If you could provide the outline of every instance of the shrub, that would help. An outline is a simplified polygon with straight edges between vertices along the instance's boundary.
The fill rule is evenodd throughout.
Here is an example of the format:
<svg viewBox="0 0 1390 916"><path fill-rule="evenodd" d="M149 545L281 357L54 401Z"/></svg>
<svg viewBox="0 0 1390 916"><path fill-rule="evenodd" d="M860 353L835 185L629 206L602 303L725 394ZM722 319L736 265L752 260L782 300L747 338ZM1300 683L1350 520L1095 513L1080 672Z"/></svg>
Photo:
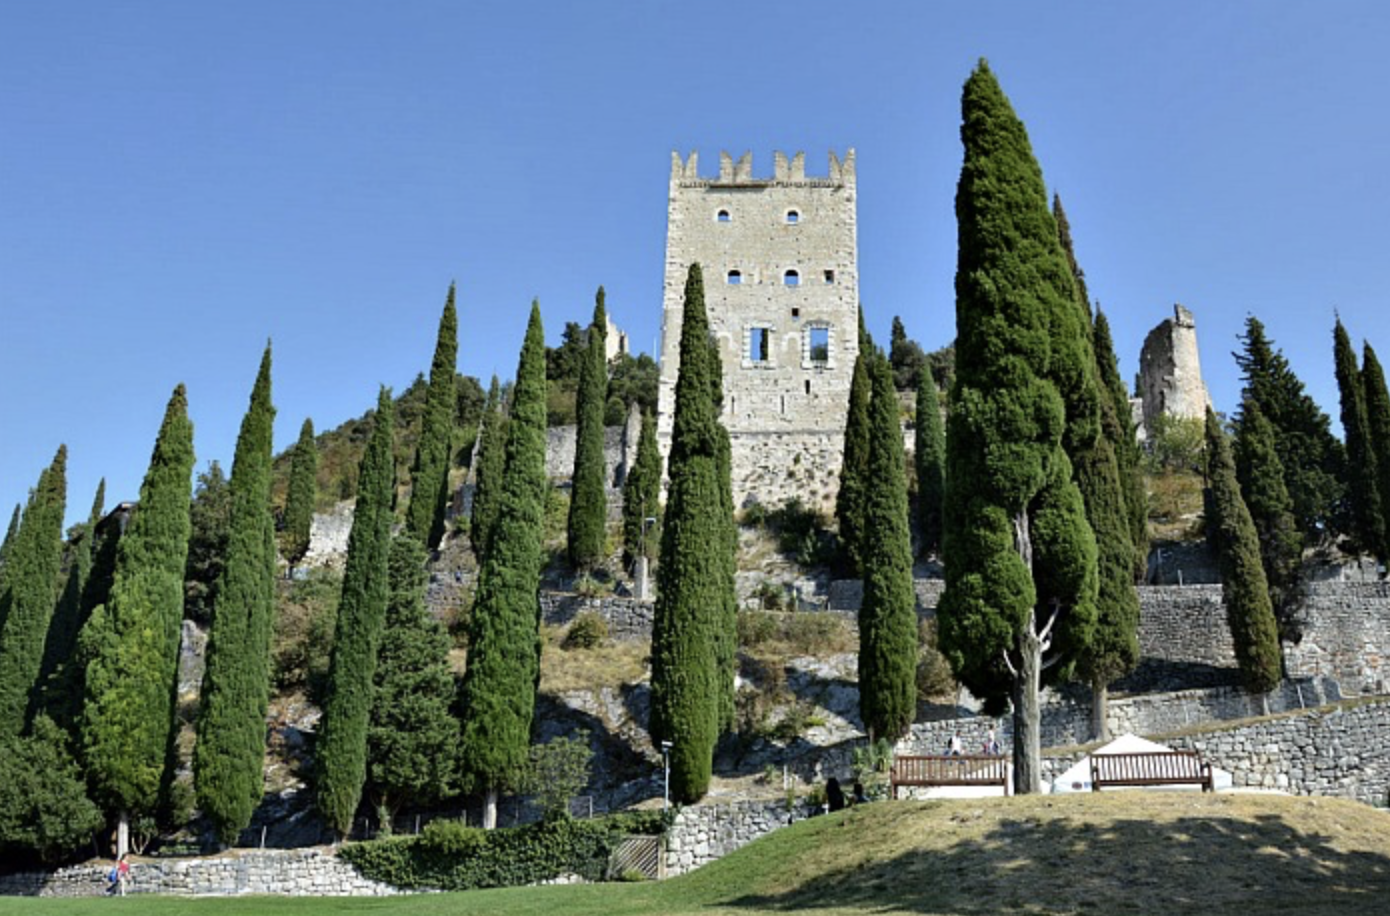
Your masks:
<svg viewBox="0 0 1390 916"><path fill-rule="evenodd" d="M934 620L921 621L919 628L919 647L916 680L917 697L920 702L954 693L958 687L947 659L937 648L936 625Z"/></svg>
<svg viewBox="0 0 1390 916"><path fill-rule="evenodd" d="M585 611L577 615L570 625L562 643L562 648L566 650L597 648L607 640L609 633L607 621L600 615L591 611Z"/></svg>
<svg viewBox="0 0 1390 916"><path fill-rule="evenodd" d="M526 792L535 796L547 819L569 816L570 802L589 783L592 752L588 744L589 732L581 729L575 736L557 738L544 745L533 745L530 750L529 767L524 786Z"/></svg>
<svg viewBox="0 0 1390 916"><path fill-rule="evenodd" d="M1146 443L1146 470L1152 475L1167 471L1178 472L1201 473L1203 469L1204 433L1203 419L1197 418L1185 418L1160 413L1149 427Z"/></svg>

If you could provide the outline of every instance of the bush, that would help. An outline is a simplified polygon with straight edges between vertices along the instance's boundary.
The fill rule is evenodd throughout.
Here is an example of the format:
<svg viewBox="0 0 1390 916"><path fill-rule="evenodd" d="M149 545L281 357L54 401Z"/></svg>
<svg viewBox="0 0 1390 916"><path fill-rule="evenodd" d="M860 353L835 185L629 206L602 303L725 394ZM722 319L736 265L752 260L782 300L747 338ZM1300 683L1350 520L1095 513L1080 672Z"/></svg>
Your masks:
<svg viewBox="0 0 1390 916"><path fill-rule="evenodd" d="M327 569L314 569L304 578L280 587L272 649L274 683L281 690L309 688L311 694L326 675L341 588L341 574Z"/></svg>
<svg viewBox="0 0 1390 916"><path fill-rule="evenodd" d="M55 861L88 842L103 822L100 810L87 797L79 768L66 748L66 735L45 716L35 720L32 736L0 739L0 848L36 853L46 862Z"/></svg>
<svg viewBox="0 0 1390 916"><path fill-rule="evenodd" d="M570 802L589 783L592 752L588 744L589 732L581 729L574 737L556 738L544 745L532 745L529 755L529 771L526 776L524 790L537 798L546 819L569 816Z"/></svg>
<svg viewBox="0 0 1390 916"><path fill-rule="evenodd" d="M563 649L568 650L597 648L607 640L609 633L607 621L600 615L591 611L579 613L571 623L561 644Z"/></svg>
<svg viewBox="0 0 1390 916"><path fill-rule="evenodd" d="M919 626L919 649L916 676L917 697L919 702L925 701L938 697L954 694L958 686L949 663L943 654L937 649L936 624L934 620L925 620Z"/></svg>

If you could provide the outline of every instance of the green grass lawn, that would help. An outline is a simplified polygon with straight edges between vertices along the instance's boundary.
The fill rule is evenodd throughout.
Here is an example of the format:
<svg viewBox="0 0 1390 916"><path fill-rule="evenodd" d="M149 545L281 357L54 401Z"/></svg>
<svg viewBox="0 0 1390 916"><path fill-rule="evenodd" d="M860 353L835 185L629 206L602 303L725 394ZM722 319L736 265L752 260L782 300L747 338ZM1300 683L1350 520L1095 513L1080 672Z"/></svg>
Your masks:
<svg viewBox="0 0 1390 916"><path fill-rule="evenodd" d="M1390 813L1343 800L1271 796L1134 793L878 804L798 823L690 875L664 882L512 889L390 898L249 898L185 899L161 897L71 900L3 899L0 912L32 916L128 913L142 916L355 913L468 916L687 914L706 916L796 911L862 916L885 913L961 916L985 914L1094 914L1277 913L1352 916L1390 912Z"/></svg>

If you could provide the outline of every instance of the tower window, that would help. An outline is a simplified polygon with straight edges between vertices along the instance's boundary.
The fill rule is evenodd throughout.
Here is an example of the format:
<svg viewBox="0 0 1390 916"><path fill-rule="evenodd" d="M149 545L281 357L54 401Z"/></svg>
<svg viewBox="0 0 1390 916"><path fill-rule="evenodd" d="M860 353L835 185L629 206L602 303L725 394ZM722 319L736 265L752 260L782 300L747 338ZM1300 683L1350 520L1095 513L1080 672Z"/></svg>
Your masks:
<svg viewBox="0 0 1390 916"><path fill-rule="evenodd" d="M829 353L829 327L813 327L808 329L809 339L808 357L812 363L824 365L828 363Z"/></svg>
<svg viewBox="0 0 1390 916"><path fill-rule="evenodd" d="M791 310L791 315L793 319L800 319L800 311L799 307L793 307Z"/></svg>
<svg viewBox="0 0 1390 916"><path fill-rule="evenodd" d="M759 363L768 361L769 351L769 341L770 333L768 328L751 328L749 336L749 346L748 357L750 361Z"/></svg>
<svg viewBox="0 0 1390 916"><path fill-rule="evenodd" d="M728 210L722 209L717 212L717 222L726 223L731 221L731 216Z"/></svg>
<svg viewBox="0 0 1390 916"><path fill-rule="evenodd" d="M728 271L726 279L729 285L737 285L741 284L742 275L740 271L736 269Z"/></svg>
<svg viewBox="0 0 1390 916"><path fill-rule="evenodd" d="M799 286L800 279L798 270L790 269L784 273L784 285L792 287Z"/></svg>
<svg viewBox="0 0 1390 916"><path fill-rule="evenodd" d="M793 209L786 212L785 218L786 224L798 224L800 216L799 211Z"/></svg>
<svg viewBox="0 0 1390 916"><path fill-rule="evenodd" d="M811 381L807 378L804 383L805 391L807 395L811 395Z"/></svg>
<svg viewBox="0 0 1390 916"><path fill-rule="evenodd" d="M824 282L827 284L835 284L835 271L832 269L826 269L824 272Z"/></svg>

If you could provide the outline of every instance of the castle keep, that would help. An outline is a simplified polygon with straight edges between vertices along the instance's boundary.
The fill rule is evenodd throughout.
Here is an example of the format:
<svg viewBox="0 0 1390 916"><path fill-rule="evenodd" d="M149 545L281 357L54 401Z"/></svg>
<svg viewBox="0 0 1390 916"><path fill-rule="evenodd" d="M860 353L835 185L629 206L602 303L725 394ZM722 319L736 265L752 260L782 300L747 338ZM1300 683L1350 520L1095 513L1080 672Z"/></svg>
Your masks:
<svg viewBox="0 0 1390 916"><path fill-rule="evenodd" d="M831 152L827 177L807 177L802 152L790 159L776 152L772 178L754 178L751 153L736 160L722 152L718 177L701 178L695 152L685 159L673 152L670 180L659 385L658 436L664 457L670 449L686 273L692 262L701 264L711 333L717 339L722 365L724 399L721 420L732 438L734 503L738 508L755 501L774 507L794 496L819 509L831 507L836 493L851 376L858 349L858 292L855 162L852 148L842 161Z"/></svg>

